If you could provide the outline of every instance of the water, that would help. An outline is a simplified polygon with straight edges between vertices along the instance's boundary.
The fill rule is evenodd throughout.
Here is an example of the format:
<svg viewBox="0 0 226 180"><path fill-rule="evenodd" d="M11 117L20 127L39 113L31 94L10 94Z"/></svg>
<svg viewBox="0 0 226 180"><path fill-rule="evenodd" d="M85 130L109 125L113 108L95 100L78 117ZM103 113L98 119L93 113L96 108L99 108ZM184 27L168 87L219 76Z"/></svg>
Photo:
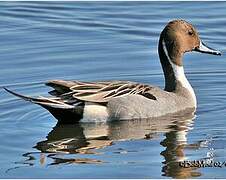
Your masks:
<svg viewBox="0 0 226 180"><path fill-rule="evenodd" d="M226 63L224 55L220 57L196 53L190 53L185 55L184 63L187 76L194 88L198 99L198 108L195 117L186 116L180 117L174 117L158 122L145 120L102 123L86 123L75 125L56 126L56 120L46 111L40 107L16 98L0 89L0 167L0 178L7 178L140 178L163 178L168 177L193 178L226 178L225 168L183 168L178 165L178 160L211 160L223 162L226 160L225 104L226 100ZM127 80L148 83L163 87L164 81L157 53L157 45L160 32L168 21L180 18L185 19L196 26L204 42L208 45L224 52L226 45L226 23L225 2L41 2L1 2L0 11L0 70L0 86L6 86L21 93L34 96L39 95L46 95L50 89L42 84L48 80L53 79L74 79L86 81L111 80Z"/></svg>

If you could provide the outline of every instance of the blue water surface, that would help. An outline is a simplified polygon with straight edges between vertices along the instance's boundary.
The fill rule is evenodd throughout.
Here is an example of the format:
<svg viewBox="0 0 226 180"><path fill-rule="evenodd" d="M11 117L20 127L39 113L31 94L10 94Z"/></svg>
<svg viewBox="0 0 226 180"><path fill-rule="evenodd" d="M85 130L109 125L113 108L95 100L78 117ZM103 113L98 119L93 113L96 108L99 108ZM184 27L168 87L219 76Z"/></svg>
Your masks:
<svg viewBox="0 0 226 180"><path fill-rule="evenodd" d="M195 167L185 168L179 166L177 162L185 160L209 160L222 162L226 161L226 110L226 60L224 54L226 47L226 2L0 2L0 9L0 140L0 178L171 178L226 178L226 167L217 167L199 168ZM159 34L166 24L172 19L184 19L194 24L198 30L203 41L210 46L223 52L223 56L212 56L207 54L191 53L186 54L184 58L185 71L188 78L195 90L198 102L198 108L195 117L186 117L174 118L157 122L148 120L101 123L82 123L75 125L68 125L56 126L56 120L47 111L40 107L19 99L5 92L1 87L5 86L20 93L35 96L39 95L46 96L50 88L45 86L44 82L53 79L80 80L87 81L120 80L127 80L153 84L163 88L164 82L162 70L158 59L157 48Z"/></svg>

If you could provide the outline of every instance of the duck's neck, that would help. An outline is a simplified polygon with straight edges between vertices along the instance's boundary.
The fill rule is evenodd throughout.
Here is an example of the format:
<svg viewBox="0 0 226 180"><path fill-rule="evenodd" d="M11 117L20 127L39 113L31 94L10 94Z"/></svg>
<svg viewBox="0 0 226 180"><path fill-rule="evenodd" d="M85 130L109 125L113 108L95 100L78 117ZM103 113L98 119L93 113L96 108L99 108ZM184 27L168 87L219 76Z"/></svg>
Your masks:
<svg viewBox="0 0 226 180"><path fill-rule="evenodd" d="M194 102L194 103L196 107L196 97L193 89L186 77L184 71L184 69L182 65L182 55L178 55L173 58L178 58L176 59L172 59L169 54L167 48L167 47L163 38L160 38L158 50L161 63L165 78L165 91L172 92L177 92L184 88L186 89L191 96ZM174 62L180 62L180 65L175 64ZM177 49L173 48L171 49L175 50ZM172 53L175 54L177 53Z"/></svg>

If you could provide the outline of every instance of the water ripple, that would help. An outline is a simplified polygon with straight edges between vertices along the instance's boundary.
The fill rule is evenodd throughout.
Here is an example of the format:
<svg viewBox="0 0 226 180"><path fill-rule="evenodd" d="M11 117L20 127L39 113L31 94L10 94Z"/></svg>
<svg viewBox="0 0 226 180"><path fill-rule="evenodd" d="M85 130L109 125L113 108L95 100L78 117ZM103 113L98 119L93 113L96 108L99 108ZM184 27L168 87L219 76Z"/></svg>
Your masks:
<svg viewBox="0 0 226 180"><path fill-rule="evenodd" d="M224 54L226 50L226 33L225 12L226 2L65 2L27 2L1 2L0 11L0 37L1 41L0 52L0 121L1 139L0 150L1 168L0 173L2 178L26 178L31 177L44 178L87 178L91 177L100 178L160 178L164 176L175 178L190 178L198 176L202 178L214 178L215 170L203 169L178 168L177 159L205 159L210 154L222 160L225 156L225 132L226 70ZM70 127L53 127L56 122L53 117L42 108L14 97L5 92L1 87L7 87L20 93L33 96L46 95L50 88L45 86L44 82L51 79L83 80L87 81L110 80L128 80L153 84L163 88L164 84L163 73L158 59L157 46L160 32L168 21L179 18L191 22L199 31L201 37L209 46L223 51L223 56L218 57L195 53L190 53L186 55L184 60L186 75L194 88L198 99L198 107L194 125L191 129L185 120L177 122L178 118L172 117L173 122L162 121L161 123L148 121L136 122L120 122L104 125L92 125L88 124ZM112 144L108 138L119 138L123 139ZM225 177L225 171L219 171L219 177ZM85 141L84 134L88 134L92 138ZM62 151L70 151L71 154L61 155ZM130 140L137 135L139 135L139 140ZM32 171L26 171L20 167L25 167ZM95 166L91 163L100 163ZM102 135L97 137L98 132Z"/></svg>

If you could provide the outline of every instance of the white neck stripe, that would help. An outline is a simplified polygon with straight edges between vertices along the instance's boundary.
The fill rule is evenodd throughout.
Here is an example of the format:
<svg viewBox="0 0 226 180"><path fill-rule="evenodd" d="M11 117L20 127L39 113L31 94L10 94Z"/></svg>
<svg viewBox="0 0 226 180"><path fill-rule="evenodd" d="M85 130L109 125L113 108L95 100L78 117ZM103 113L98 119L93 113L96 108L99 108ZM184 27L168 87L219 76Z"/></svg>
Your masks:
<svg viewBox="0 0 226 180"><path fill-rule="evenodd" d="M184 73L184 69L183 66L179 66L175 64L172 62L170 57L169 56L168 52L164 39L162 41L163 50L168 60L172 67L176 80L180 81L180 82L184 88L185 88L189 91L192 96L195 103L196 105L196 97L194 91L192 87L188 81Z"/></svg>
<svg viewBox="0 0 226 180"><path fill-rule="evenodd" d="M171 64L171 58L169 56L168 51L166 47L166 45L164 40L163 38L162 43L164 52L167 57L167 58Z"/></svg>

